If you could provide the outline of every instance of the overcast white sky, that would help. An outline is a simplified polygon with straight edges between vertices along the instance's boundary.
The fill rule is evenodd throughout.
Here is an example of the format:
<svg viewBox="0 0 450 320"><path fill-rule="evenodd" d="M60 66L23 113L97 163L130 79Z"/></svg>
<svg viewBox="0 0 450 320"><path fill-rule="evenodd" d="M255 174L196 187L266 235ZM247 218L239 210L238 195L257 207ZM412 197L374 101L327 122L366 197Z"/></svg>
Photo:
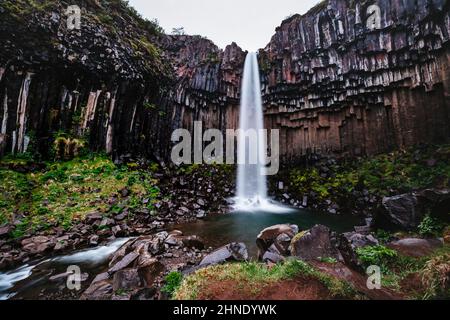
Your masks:
<svg viewBox="0 0 450 320"><path fill-rule="evenodd" d="M222 48L234 41L245 50L254 51L267 45L274 33L275 29L285 17L295 13L303 14L315 5L320 0L129 0L130 4L136 8L144 17L151 19L156 18L168 34L176 27L184 27L187 34L204 36L214 41L218 46Z"/></svg>

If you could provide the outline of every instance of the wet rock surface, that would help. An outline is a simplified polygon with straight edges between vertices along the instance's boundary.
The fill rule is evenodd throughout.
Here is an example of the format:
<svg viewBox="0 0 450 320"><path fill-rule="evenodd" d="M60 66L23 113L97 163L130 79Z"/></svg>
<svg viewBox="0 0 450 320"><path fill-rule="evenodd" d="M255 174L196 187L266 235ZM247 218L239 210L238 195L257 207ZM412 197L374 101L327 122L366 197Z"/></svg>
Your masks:
<svg viewBox="0 0 450 320"><path fill-rule="evenodd" d="M269 260L275 262L284 259L281 257L290 255L290 246L292 238L297 234L299 230L298 226L294 225L287 225L278 225L267 228L262 231L257 237L256 241L258 248L258 258L264 260L264 261Z"/></svg>
<svg viewBox="0 0 450 320"><path fill-rule="evenodd" d="M311 260L316 260L322 258L338 258L338 252L335 245L336 240L330 229L321 225L317 225L310 230L304 231L298 234L292 239L291 248L292 255L306 261Z"/></svg>
<svg viewBox="0 0 450 320"><path fill-rule="evenodd" d="M345 233L340 236L338 248L346 264L353 267L357 268L361 268L362 264L358 257L357 252L357 248L362 248L368 246L376 246L380 244L378 240L372 235L361 234L356 232L349 233Z"/></svg>
<svg viewBox="0 0 450 320"><path fill-rule="evenodd" d="M411 257L418 258L426 256L430 254L437 249L443 247L443 241L439 239L426 239L410 238L407 238L389 243L388 247L393 249L397 251L403 255Z"/></svg>
<svg viewBox="0 0 450 320"><path fill-rule="evenodd" d="M422 191L390 197L386 197L382 200L383 210L378 214L378 218L382 224L385 221L407 230L412 230L418 227L427 213L428 214L443 221L449 221L448 209L450 204L450 193L448 189L427 189Z"/></svg>
<svg viewBox="0 0 450 320"><path fill-rule="evenodd" d="M231 261L247 261L249 257L245 244L241 243L231 243L216 250L208 255L200 262L199 267L205 267L220 264Z"/></svg>
<svg viewBox="0 0 450 320"><path fill-rule="evenodd" d="M383 206L387 212L390 220L395 224L407 229L411 229L417 227L421 221L423 217L422 213L418 209L418 201L416 196L412 194L407 194L391 197L385 197L383 200Z"/></svg>

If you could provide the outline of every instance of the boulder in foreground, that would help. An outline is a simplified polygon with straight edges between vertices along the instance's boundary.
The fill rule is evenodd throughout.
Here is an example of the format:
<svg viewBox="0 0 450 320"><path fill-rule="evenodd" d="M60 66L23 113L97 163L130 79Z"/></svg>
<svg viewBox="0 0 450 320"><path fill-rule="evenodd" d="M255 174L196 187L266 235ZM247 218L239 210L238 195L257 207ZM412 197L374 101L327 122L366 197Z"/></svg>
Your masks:
<svg viewBox="0 0 450 320"><path fill-rule="evenodd" d="M268 257L277 257L276 260L280 260L284 256L291 254L289 248L292 238L298 233L299 229L297 225L284 224L280 224L269 227L260 232L261 233L257 236L256 243L258 247L258 260L269 260L273 262L277 262L272 259L265 259Z"/></svg>
<svg viewBox="0 0 450 320"><path fill-rule="evenodd" d="M292 255L305 261L316 260L323 258L338 258L339 255L330 229L322 225L316 225L311 229L297 234L293 239L291 243L291 251Z"/></svg>
<svg viewBox="0 0 450 320"><path fill-rule="evenodd" d="M208 255L201 261L199 267L203 267L220 264L231 261L247 261L249 257L246 245L243 243L232 243L222 247Z"/></svg>

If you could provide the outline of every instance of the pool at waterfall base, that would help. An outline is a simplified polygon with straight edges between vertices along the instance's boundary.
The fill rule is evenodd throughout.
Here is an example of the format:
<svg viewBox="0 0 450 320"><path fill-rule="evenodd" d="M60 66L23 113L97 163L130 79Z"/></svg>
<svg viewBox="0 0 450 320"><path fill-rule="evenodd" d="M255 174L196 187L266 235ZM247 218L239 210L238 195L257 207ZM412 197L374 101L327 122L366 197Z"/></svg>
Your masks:
<svg viewBox="0 0 450 320"><path fill-rule="evenodd" d="M248 249L250 257L255 258L257 253L256 240L259 233L266 228L279 224L293 224L298 225L299 230L307 230L318 224L322 224L339 233L353 231L354 226L362 224L361 218L349 215L333 215L302 209L280 207L283 213L277 213L273 210L256 209L253 211L234 211L225 215L216 215L210 216L203 220L191 223L178 225L173 228L181 231L187 235L196 235L202 238L208 246L215 248L234 242L241 242L245 243Z"/></svg>

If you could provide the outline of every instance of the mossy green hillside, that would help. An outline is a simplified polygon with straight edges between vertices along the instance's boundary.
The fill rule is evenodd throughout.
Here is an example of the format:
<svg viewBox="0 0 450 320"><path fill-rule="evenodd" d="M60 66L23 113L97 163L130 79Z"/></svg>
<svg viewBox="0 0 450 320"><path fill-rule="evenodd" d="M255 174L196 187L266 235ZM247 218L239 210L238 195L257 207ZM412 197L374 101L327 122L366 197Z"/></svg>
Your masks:
<svg viewBox="0 0 450 320"><path fill-rule="evenodd" d="M352 201L345 200L351 200L353 191L367 189L372 195L386 196L433 187L448 187L450 179L450 145L424 146L363 159L344 161L326 167L329 171L325 176L318 167L308 168L296 168L290 171L290 183L294 191L300 195L308 194L312 191L316 194L319 201L329 200L350 205Z"/></svg>
<svg viewBox="0 0 450 320"><path fill-rule="evenodd" d="M405 281L413 275L417 282L418 291L406 293L408 298L413 299L450 299L450 246L447 244L426 257L415 258L402 255L396 251L381 245L377 246L371 246L358 249L357 252L359 258L365 268L374 265L380 266L382 273L382 285L400 293L405 293L403 288Z"/></svg>
<svg viewBox="0 0 450 320"><path fill-rule="evenodd" d="M0 171L0 224L11 222L17 224L12 236L19 237L27 233L43 230L55 226L70 228L73 224L83 220L86 215L91 212L100 212L107 216L120 213L127 207L132 214L133 209L144 206L141 199L147 199L145 206L152 210L154 203L159 195L158 180L153 177L152 169L140 170L138 165L132 164L117 167L106 155L90 155L64 162L48 163L46 169L39 171L23 173L10 169L16 160L10 158L2 161ZM124 197L120 192L126 188L130 194Z"/></svg>

